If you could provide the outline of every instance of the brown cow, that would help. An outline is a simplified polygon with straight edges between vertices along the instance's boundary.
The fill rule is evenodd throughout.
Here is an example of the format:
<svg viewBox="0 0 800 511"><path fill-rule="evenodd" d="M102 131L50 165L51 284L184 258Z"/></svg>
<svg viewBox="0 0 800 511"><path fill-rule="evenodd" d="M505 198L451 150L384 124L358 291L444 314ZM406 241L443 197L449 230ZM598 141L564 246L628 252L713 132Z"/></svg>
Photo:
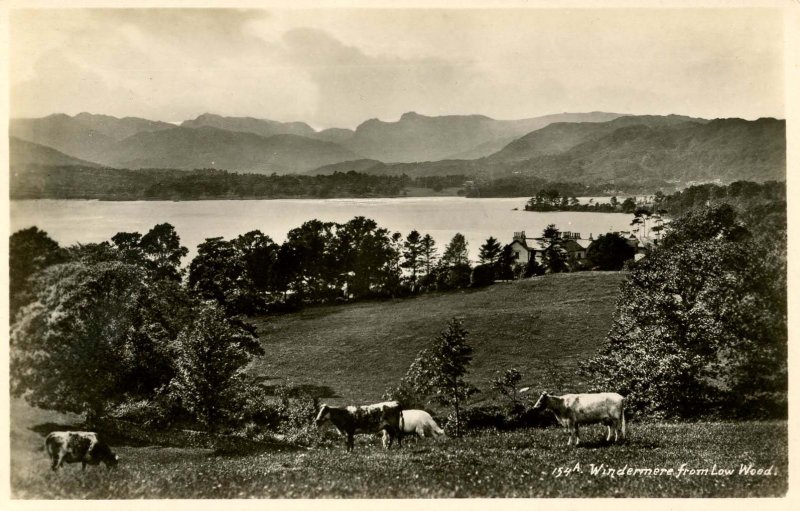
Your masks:
<svg viewBox="0 0 800 511"><path fill-rule="evenodd" d="M117 455L113 453L108 445L98 440L97 434L93 432L56 431L49 434L45 441L45 449L51 460L51 467L53 471L61 467L65 461L69 463L81 462L83 471L87 464L96 465L103 461L108 469L116 466L119 459Z"/></svg>
<svg viewBox="0 0 800 511"><path fill-rule="evenodd" d="M327 421L331 422L341 434L346 435L346 445L347 451L352 451L354 443L354 435L361 433L376 433L380 431L383 433L383 445L385 449L389 449L395 436L398 441L398 446L401 446L401 437L399 433L399 427L402 408L397 401L389 401L370 405L363 406L333 407L323 404L316 418L315 422L318 427Z"/></svg>

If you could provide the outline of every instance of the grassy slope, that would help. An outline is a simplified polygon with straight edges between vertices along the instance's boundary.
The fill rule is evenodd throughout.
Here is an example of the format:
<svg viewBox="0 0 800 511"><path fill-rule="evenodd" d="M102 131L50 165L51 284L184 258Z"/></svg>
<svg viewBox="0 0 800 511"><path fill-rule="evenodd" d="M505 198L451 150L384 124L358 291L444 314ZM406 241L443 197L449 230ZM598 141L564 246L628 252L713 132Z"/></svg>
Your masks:
<svg viewBox="0 0 800 511"><path fill-rule="evenodd" d="M51 473L42 445L47 431L78 427L79 417L30 408L20 400L11 401L11 488L16 498L162 498L345 497L722 496L779 496L787 492L787 422L747 423L629 424L630 439L619 445L607 446L601 441L605 429L598 426L582 429L583 448L567 448L564 433L555 429L476 434L460 440L448 438L408 445L401 451L382 452L375 436L359 436L354 454L344 455L342 446L304 450L280 450L219 457L209 450L114 444L122 459L116 472L89 466L84 474L78 465L68 465L60 473ZM525 383L563 391L582 388L572 369L578 359L594 352L609 326L621 274L583 274L552 276L474 291L436 294L406 300L315 308L296 314L260 319L267 357L251 369L257 373L284 377L296 383L329 384L346 401L363 402L377 399L385 387L396 382L420 348L438 333L452 314L464 317L476 353L470 379L484 387L493 370L516 366L525 374ZM614 479L589 475L589 463L646 468L677 468L683 463L692 468L733 468L738 472L741 463L777 468L777 476L622 477ZM580 461L583 472L555 478L555 469L573 467Z"/></svg>
<svg viewBox="0 0 800 511"><path fill-rule="evenodd" d="M379 399L385 390L399 381L418 351L430 343L454 316L463 319L475 354L468 379L484 389L495 371L515 367L524 374L522 385L562 392L584 390L585 386L575 372L578 361L594 353L610 327L619 285L625 277L621 273L591 273L561 274L493 286L483 289L424 295L410 299L311 308L298 313L262 318L256 322L267 354L250 368L253 373L294 383L329 386L342 400L361 403ZM487 391L477 398L487 399L491 393Z"/></svg>

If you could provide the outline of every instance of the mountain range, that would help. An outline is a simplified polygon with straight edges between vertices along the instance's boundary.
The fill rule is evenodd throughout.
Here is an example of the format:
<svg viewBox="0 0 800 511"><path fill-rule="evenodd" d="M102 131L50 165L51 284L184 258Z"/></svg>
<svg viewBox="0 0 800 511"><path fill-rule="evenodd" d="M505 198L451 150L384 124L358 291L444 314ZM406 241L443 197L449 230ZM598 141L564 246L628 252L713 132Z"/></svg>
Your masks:
<svg viewBox="0 0 800 511"><path fill-rule="evenodd" d="M479 115L431 117L409 112L393 123L370 119L353 130L335 128L318 131L305 123L204 114L179 125L132 117L121 118L84 113L73 116L58 114L36 119L12 119L9 126L12 168L30 164L126 168L221 169L237 172L268 174L304 173L317 174L352 171L381 175L438 176L456 174L485 179L521 174L550 180L594 184L603 182L648 183L657 181L681 184L700 181L785 180L786 156L785 121L773 119L720 119L710 120L683 116L625 115L604 112L568 113L512 121L498 120Z"/></svg>

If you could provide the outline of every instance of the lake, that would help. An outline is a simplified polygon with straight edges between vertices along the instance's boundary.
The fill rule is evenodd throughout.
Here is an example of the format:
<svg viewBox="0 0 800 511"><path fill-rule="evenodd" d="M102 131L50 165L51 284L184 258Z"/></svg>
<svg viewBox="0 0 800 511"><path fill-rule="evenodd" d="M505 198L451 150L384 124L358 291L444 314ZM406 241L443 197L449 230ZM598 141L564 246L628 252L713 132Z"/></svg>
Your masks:
<svg viewBox="0 0 800 511"><path fill-rule="evenodd" d="M553 223L561 230L581 233L583 237L618 230L629 230L632 215L612 213L557 212L525 212L523 208L529 197L473 199L458 197L427 197L421 198L337 199L158 201L35 200L10 202L11 232L35 225L46 232L61 245L106 241L120 231L145 233L156 224L167 222L175 227L183 244L191 251L188 260L196 253L196 247L207 238L220 236L229 239L257 228L281 244L288 231L313 218L325 221L344 222L359 215L374 219L380 226L407 235L413 228L436 239L440 254L453 235L460 232L467 238L471 259L477 260L479 247L490 235L509 244L515 231L525 231L530 236L539 236L546 225Z"/></svg>

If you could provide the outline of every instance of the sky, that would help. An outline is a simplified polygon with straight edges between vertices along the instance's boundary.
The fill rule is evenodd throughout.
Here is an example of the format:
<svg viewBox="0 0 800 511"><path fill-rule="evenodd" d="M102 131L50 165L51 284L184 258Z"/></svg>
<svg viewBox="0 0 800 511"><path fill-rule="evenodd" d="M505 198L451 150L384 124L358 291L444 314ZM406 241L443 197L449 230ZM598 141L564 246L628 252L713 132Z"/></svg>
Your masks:
<svg viewBox="0 0 800 511"><path fill-rule="evenodd" d="M75 114L85 112L177 122L206 113L306 122L318 129L334 127L353 128L370 117L394 122L407 110L427 115L482 114L498 119L519 119L555 113L597 111L642 114L680 114L704 117L784 117L783 60L783 23L780 9L707 9L454 9L319 9L315 10L127 9L12 10L10 17L10 56L11 116L39 117L55 113Z"/></svg>

